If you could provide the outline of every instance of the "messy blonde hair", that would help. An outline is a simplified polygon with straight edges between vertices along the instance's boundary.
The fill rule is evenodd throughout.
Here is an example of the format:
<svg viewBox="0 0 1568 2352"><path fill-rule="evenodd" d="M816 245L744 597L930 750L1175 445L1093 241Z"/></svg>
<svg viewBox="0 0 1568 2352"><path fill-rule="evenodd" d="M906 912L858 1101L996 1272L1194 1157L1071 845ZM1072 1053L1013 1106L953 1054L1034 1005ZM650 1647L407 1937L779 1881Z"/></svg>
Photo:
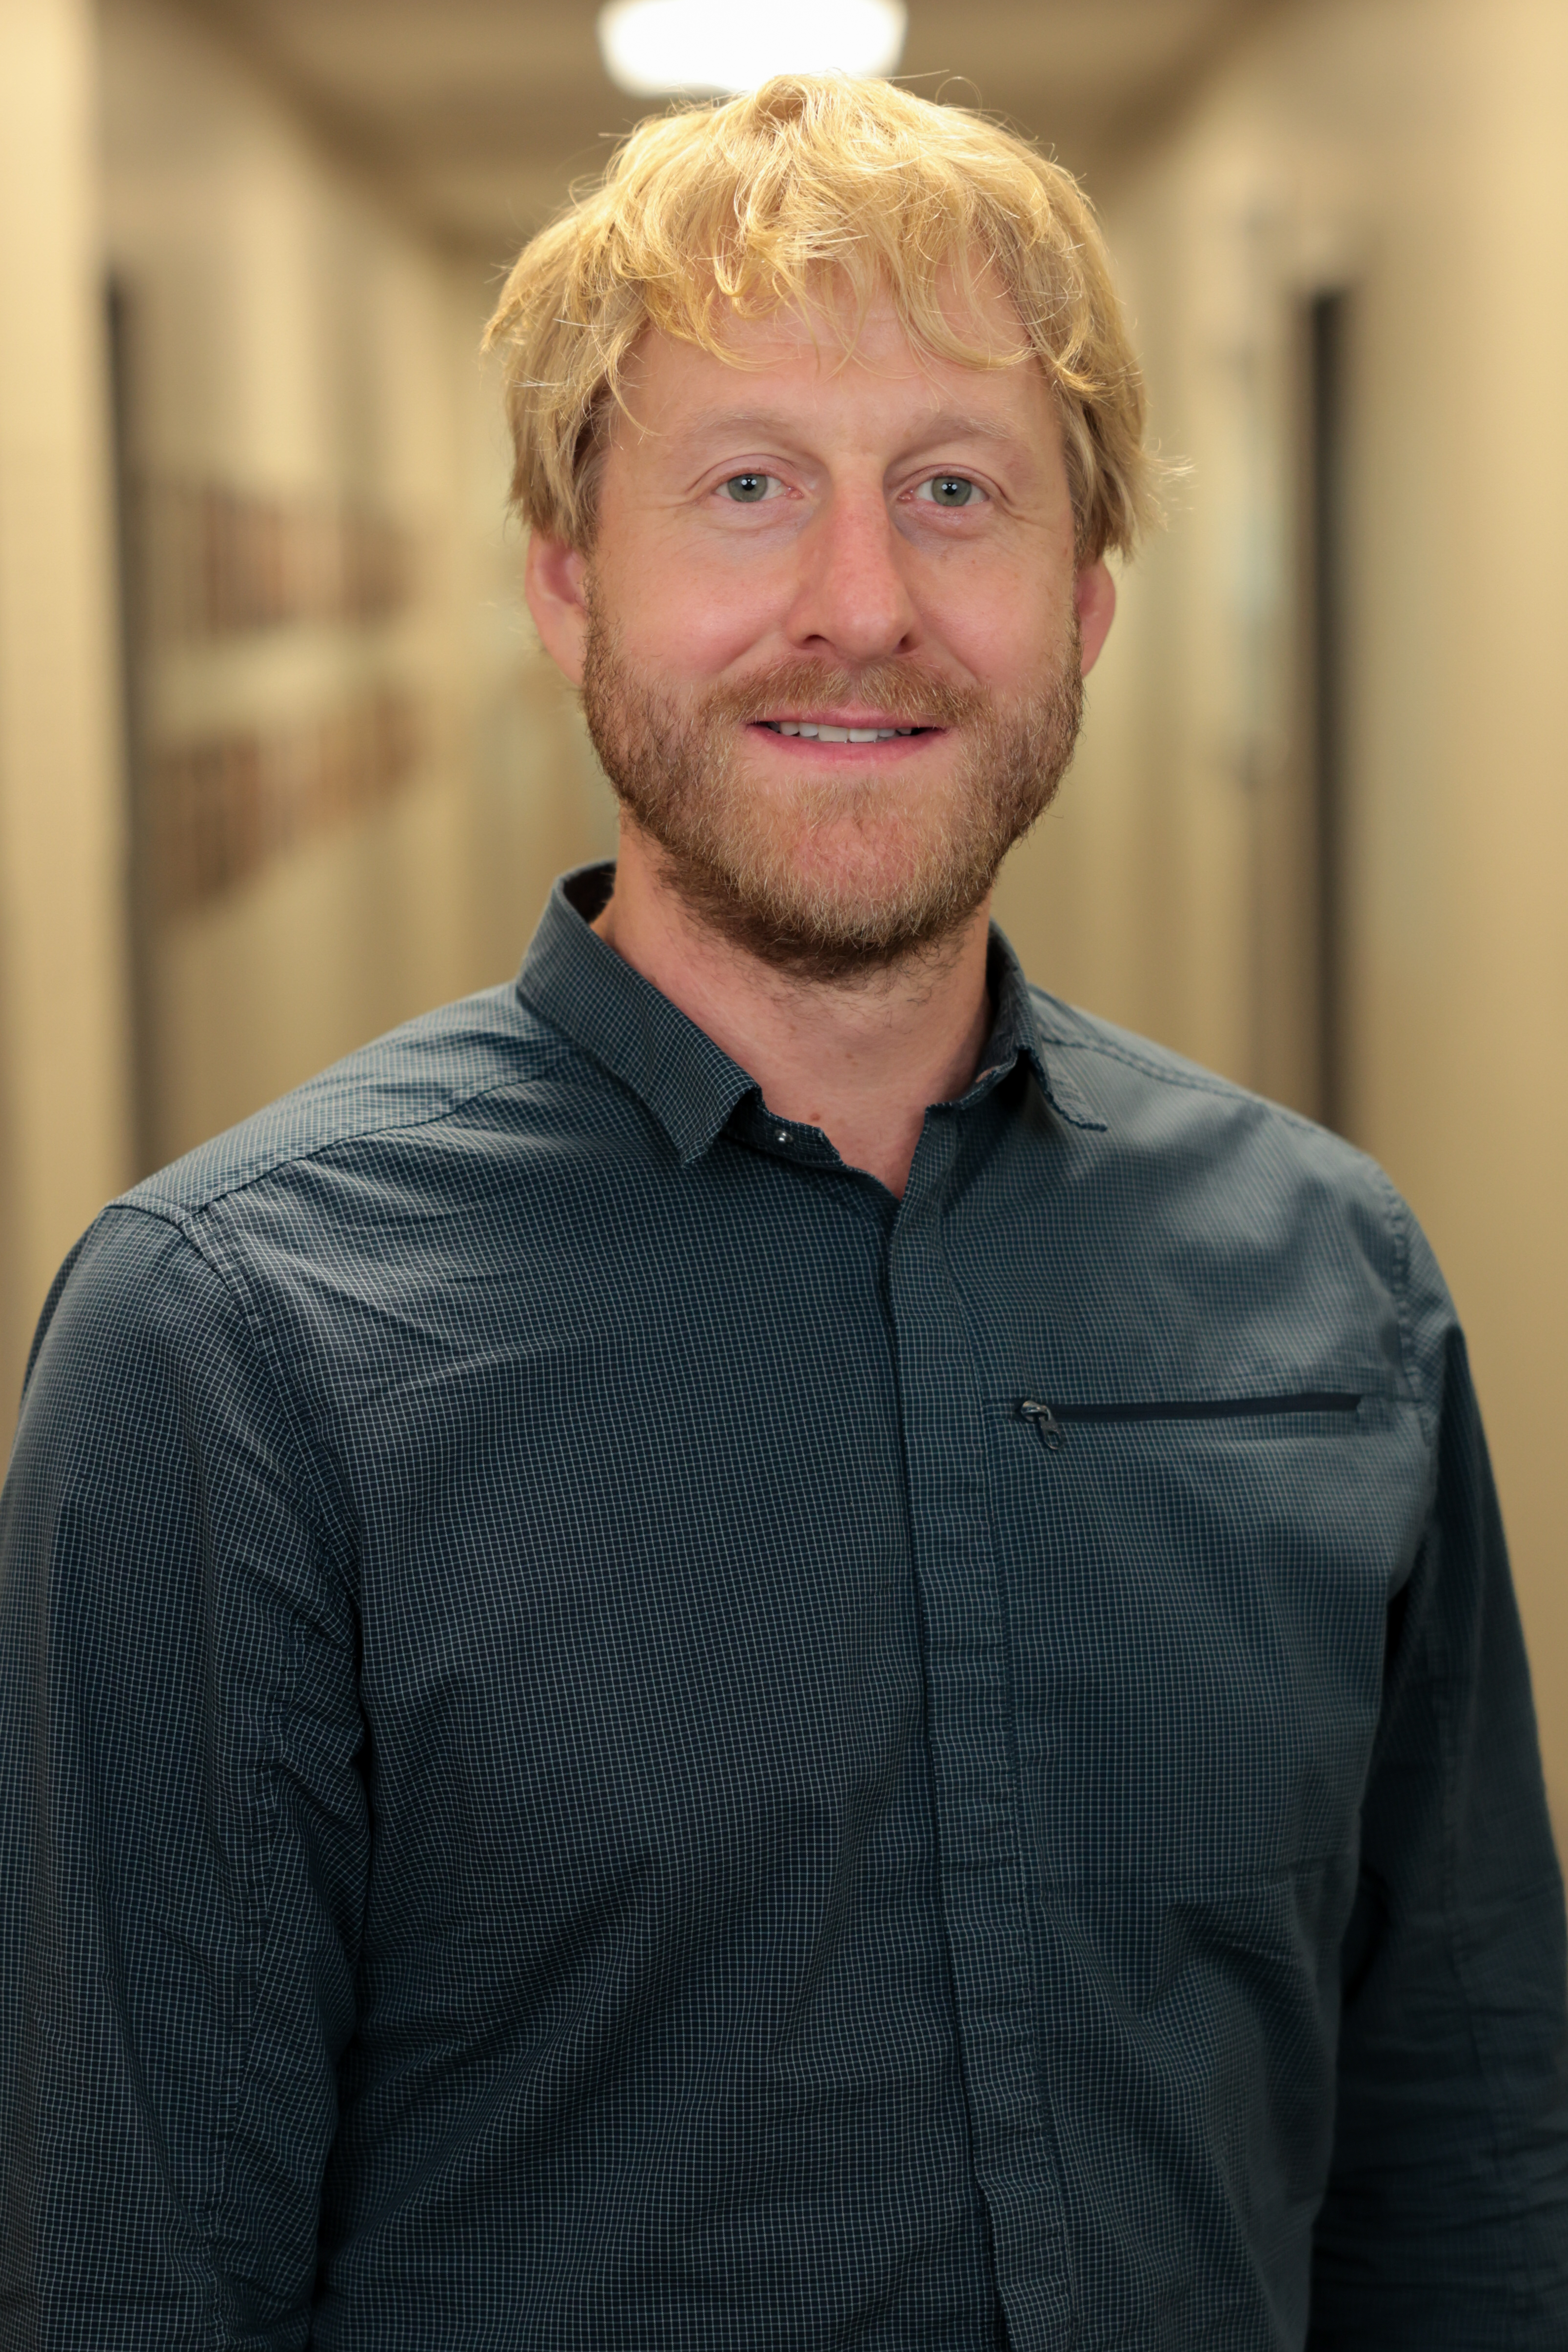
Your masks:
<svg viewBox="0 0 1568 2352"><path fill-rule="evenodd" d="M931 103L888 82L783 75L725 104L688 106L642 122L615 152L602 179L521 250L486 332L486 348L500 348L515 457L510 498L524 523L585 550L593 533L595 477L634 346L648 326L731 362L723 336L726 310L750 319L826 299L847 323L847 351L873 303L889 296L915 350L989 370L1037 355L1057 394L1080 563L1131 548L1154 510L1152 460L1144 446L1144 390L1091 209L1070 174L1011 132L967 109ZM983 274L1007 294L1026 336L1026 346L999 352L973 308ZM973 334L954 323L953 287L969 299Z"/></svg>

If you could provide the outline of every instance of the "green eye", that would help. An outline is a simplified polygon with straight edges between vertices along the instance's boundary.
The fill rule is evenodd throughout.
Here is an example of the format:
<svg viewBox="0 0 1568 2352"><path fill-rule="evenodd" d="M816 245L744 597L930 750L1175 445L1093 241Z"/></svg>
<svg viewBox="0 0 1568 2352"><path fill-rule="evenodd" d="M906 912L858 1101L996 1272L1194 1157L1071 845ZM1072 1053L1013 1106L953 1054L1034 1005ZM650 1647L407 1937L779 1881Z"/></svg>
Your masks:
<svg viewBox="0 0 1568 2352"><path fill-rule="evenodd" d="M975 485L966 478L956 476L939 476L932 478L929 486L933 503L945 508L960 508L969 504L974 495Z"/></svg>
<svg viewBox="0 0 1568 2352"><path fill-rule="evenodd" d="M769 478L765 474L747 472L730 478L724 486L731 499L740 503L754 503L762 501L765 497Z"/></svg>

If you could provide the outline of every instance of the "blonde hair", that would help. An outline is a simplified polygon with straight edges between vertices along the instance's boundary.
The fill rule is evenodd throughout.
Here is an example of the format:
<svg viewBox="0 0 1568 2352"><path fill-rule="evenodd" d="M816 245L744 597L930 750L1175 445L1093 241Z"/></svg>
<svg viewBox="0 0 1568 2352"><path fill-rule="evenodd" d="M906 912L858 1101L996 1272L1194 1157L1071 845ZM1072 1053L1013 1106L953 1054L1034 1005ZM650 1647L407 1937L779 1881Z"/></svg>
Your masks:
<svg viewBox="0 0 1568 2352"><path fill-rule="evenodd" d="M847 297L853 337L874 301L889 297L914 349L988 370L1037 355L1057 393L1080 562L1131 548L1155 511L1153 462L1144 445L1143 388L1092 211L1071 175L1020 138L969 110L929 102L887 82L783 75L725 104L688 106L642 122L615 152L602 178L521 250L484 338L504 353L506 404L515 451L510 499L526 524L585 549L592 535L595 466L635 344L648 326L728 360L723 313L764 318L789 305ZM1027 342L1002 352L973 315L972 336L954 324L953 287L973 299L986 274L1010 297Z"/></svg>

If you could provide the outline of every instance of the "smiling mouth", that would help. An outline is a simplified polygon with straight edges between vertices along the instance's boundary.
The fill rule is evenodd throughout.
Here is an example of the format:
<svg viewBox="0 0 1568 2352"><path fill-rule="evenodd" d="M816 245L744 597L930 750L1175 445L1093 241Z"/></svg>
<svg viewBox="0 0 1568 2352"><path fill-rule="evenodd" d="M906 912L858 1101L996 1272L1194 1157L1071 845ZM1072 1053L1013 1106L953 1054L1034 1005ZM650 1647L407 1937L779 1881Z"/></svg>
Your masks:
<svg viewBox="0 0 1568 2352"><path fill-rule="evenodd" d="M873 743L910 737L939 730L921 726L886 727L850 727L824 723L781 720L757 722L770 731L782 736L838 743Z"/></svg>

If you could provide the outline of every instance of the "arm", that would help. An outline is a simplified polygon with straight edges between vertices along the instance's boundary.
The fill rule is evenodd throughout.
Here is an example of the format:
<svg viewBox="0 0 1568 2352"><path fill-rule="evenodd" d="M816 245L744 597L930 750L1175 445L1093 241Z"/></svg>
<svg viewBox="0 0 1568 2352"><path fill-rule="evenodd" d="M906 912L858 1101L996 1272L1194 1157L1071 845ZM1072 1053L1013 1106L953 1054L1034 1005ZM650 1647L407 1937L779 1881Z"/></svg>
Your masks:
<svg viewBox="0 0 1568 2352"><path fill-rule="evenodd" d="M1565 2028L1563 1895L1542 1790L1529 1679L1493 1483L1463 1343L1426 1244L1415 1235L1410 1326L1417 1391L1431 1401L1437 1451L1435 1496L1422 1553L1391 1618L1384 1714L1363 1811L1361 1885L1345 1948L1336 2139L1330 2185L1316 2232L1310 2352L1417 2351L1563 2352L1568 2346L1568 2032Z"/></svg>
<svg viewBox="0 0 1568 2352"><path fill-rule="evenodd" d="M7 2352L191 2352L209 2346L278 2352L307 2342L321 2170L336 2123L335 2064L353 2031L353 1969L368 1859L348 1565L329 1505L228 1280L181 1231L124 1207L105 1213L58 1288L31 1374L0 1522L0 2136L6 2158L0 2221L0 2345Z"/></svg>

